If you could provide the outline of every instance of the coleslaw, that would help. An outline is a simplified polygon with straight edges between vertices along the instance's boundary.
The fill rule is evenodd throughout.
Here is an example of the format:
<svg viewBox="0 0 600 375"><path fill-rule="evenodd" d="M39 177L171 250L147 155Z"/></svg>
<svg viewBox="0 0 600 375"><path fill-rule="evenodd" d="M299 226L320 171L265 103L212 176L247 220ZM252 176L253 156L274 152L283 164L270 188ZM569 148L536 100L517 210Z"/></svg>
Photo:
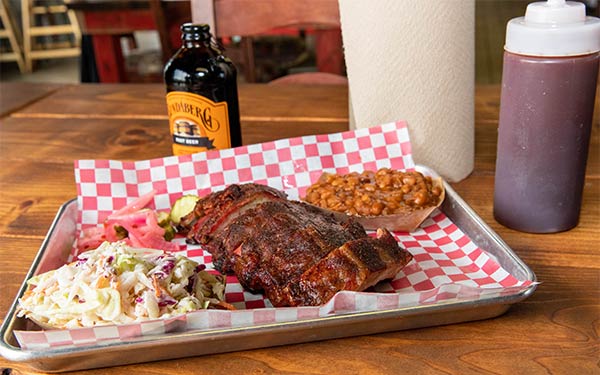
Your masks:
<svg viewBox="0 0 600 375"><path fill-rule="evenodd" d="M164 318L201 309L214 308L228 305L224 302L225 286L225 278L220 275L215 275L204 270L204 266L184 256L153 249L131 247L123 242L104 242L96 249L81 253L75 261L59 268L33 277L28 282L29 289L19 301L18 317L24 316L45 328L67 328L88 327L107 324L122 324L150 319Z"/></svg>

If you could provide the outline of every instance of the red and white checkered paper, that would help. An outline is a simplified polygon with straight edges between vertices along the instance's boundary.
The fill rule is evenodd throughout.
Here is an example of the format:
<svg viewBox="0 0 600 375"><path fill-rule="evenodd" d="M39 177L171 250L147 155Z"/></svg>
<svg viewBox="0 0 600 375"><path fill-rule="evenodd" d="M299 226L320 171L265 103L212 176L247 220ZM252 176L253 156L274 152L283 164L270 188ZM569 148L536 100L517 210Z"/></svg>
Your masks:
<svg viewBox="0 0 600 375"><path fill-rule="evenodd" d="M152 190L157 190L152 209L168 210L176 199L186 194L203 195L223 189L230 184L252 182L265 184L285 191L291 199L298 199L324 171L345 174L353 171L374 170L385 167L401 170L414 169L407 127L404 121L354 131L325 135L308 136L191 155L133 162L106 160L80 160L75 163L75 174L78 192L78 230L100 225L107 216L130 201ZM410 233L394 232L400 244L413 254L414 258L392 281L380 283L366 292L340 292L325 305L316 307L274 308L262 295L245 292L234 276L227 276L226 299L240 310L235 311L205 310L167 319L148 321L132 324L65 330L15 332L22 347L39 349L67 346L96 345L103 342L125 341L129 338L177 331L231 328L317 318L353 312L383 310L457 301L474 300L518 293L531 286L531 281L517 279L506 271L488 254L480 248L440 211L436 210L418 229ZM197 246L188 245L180 237L181 250L185 255L212 268L211 255Z"/></svg>

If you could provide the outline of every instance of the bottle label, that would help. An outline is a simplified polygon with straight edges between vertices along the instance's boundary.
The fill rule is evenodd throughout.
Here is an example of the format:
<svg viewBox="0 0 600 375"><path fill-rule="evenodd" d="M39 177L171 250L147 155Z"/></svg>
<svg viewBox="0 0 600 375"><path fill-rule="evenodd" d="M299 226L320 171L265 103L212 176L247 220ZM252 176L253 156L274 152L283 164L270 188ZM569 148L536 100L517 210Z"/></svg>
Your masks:
<svg viewBox="0 0 600 375"><path fill-rule="evenodd" d="M168 110L170 129L173 142L173 155L181 155L216 149L225 149L231 147L231 142L227 102L221 102L216 103L205 97L192 93L175 91L167 94L166 98Z"/></svg>

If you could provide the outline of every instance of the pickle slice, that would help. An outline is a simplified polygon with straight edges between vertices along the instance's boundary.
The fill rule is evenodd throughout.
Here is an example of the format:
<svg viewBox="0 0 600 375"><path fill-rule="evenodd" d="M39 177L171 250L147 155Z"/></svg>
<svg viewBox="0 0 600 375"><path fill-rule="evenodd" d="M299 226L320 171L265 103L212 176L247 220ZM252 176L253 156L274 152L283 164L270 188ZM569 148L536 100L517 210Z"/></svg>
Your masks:
<svg viewBox="0 0 600 375"><path fill-rule="evenodd" d="M194 195L185 195L180 198L176 200L171 209L170 218L171 222L175 225L179 225L181 218L192 212L199 198L198 196Z"/></svg>
<svg viewBox="0 0 600 375"><path fill-rule="evenodd" d="M158 224L161 228L165 229L165 232L163 236L166 241L171 241L175 236L175 230L173 226L171 224L170 213L169 213L162 211L157 214L157 218Z"/></svg>
<svg viewBox="0 0 600 375"><path fill-rule="evenodd" d="M157 213L157 221L159 226L164 228L166 226L171 224L170 221L170 213L162 211Z"/></svg>

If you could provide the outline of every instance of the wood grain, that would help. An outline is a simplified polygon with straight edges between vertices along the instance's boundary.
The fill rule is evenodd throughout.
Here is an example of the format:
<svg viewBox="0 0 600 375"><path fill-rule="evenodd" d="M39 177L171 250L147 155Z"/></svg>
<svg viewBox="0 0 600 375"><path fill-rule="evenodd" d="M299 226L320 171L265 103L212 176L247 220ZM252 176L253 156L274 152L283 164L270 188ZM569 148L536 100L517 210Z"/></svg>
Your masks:
<svg viewBox="0 0 600 375"><path fill-rule="evenodd" d="M30 83L22 82L3 82L1 91L0 92L0 118L8 115L25 107L35 101L46 96L55 91L63 85L57 84L50 84L48 83L32 85Z"/></svg>
<svg viewBox="0 0 600 375"><path fill-rule="evenodd" d="M534 271L541 283L533 296L515 305L503 316L483 321L294 345L77 372L84 374L247 374L382 374L408 373L449 374L591 374L599 373L600 345L600 255L597 250L600 238L600 123L594 121L580 226L568 232L544 235L520 233L501 226L493 219L492 204L500 86L478 86L476 94L476 164L470 177L452 185L469 204L514 250ZM72 160L80 158L144 159L168 155L170 151L162 85L75 85L61 88L4 118L0 127L0 257L3 270L0 274L0 317L5 315L60 205L76 195ZM347 125L347 89L343 87L320 89L308 87L279 87L264 85L240 86L243 134L247 144L296 135L342 131ZM0 359L0 369L17 374L35 374L28 366Z"/></svg>
<svg viewBox="0 0 600 375"><path fill-rule="evenodd" d="M167 120L167 113L164 86L155 84L105 84L101 85L85 84L66 87L50 96L12 115L16 117L72 118L141 119ZM296 119L306 122L348 121L348 86L340 85L304 86L286 85L272 85L248 84L239 86L240 113L242 121L268 121L277 122Z"/></svg>

